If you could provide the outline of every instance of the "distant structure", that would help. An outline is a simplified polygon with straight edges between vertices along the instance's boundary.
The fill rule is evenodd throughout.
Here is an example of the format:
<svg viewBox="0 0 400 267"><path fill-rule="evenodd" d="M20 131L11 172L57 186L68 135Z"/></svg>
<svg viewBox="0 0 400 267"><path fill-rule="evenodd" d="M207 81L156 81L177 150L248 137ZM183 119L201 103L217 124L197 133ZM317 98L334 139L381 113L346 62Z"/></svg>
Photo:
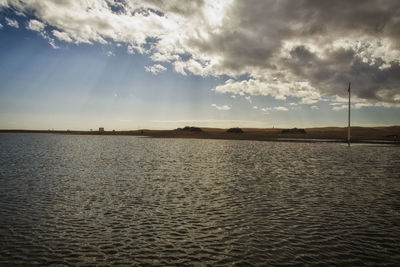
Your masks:
<svg viewBox="0 0 400 267"><path fill-rule="evenodd" d="M236 128L231 128L226 131L229 133L243 133L243 130L241 128L235 127Z"/></svg>
<svg viewBox="0 0 400 267"><path fill-rule="evenodd" d="M192 127L186 126L183 128L177 128L176 130L180 131L184 131L197 132L202 132L203 130L201 128L197 127Z"/></svg>
<svg viewBox="0 0 400 267"><path fill-rule="evenodd" d="M303 129L293 128L291 129L284 129L280 132L283 134L306 134L306 131Z"/></svg>
<svg viewBox="0 0 400 267"><path fill-rule="evenodd" d="M99 132L104 132L104 127L99 127Z"/></svg>

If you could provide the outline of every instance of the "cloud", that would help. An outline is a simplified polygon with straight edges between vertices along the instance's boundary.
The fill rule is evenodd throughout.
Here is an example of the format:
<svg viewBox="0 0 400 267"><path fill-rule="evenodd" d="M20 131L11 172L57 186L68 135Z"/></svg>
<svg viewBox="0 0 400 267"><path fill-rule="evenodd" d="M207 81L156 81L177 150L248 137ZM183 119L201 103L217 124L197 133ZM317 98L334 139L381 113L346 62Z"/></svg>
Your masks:
<svg viewBox="0 0 400 267"><path fill-rule="evenodd" d="M215 91L220 93L243 94L245 93L256 96L258 95L271 96L279 100L285 100L289 96L305 99L305 103L310 103L312 99L318 98L320 96L317 90L311 86L308 82L301 81L297 81L292 83L284 79L280 79L273 77L259 76L259 79L252 79L239 81L231 79L227 80L224 84L217 86L214 89ZM251 96L247 96L246 99L249 100Z"/></svg>
<svg viewBox="0 0 400 267"><path fill-rule="evenodd" d="M19 28L19 24L17 20L11 19L6 17L5 19L8 26L16 28Z"/></svg>
<svg viewBox="0 0 400 267"><path fill-rule="evenodd" d="M262 108L260 109L264 112L268 112L267 113L272 110L281 111L288 111L289 109L285 107L281 106L277 106L279 107L268 107Z"/></svg>
<svg viewBox="0 0 400 267"><path fill-rule="evenodd" d="M3 27L3 26L0 22L0 29L4 28Z"/></svg>
<svg viewBox="0 0 400 267"><path fill-rule="evenodd" d="M35 19L31 19L28 23L26 28L29 30L35 31L39 32L42 37L48 41L51 46L55 49L57 49L59 48L55 43L54 39L51 37L49 35L45 30L46 25L43 23Z"/></svg>
<svg viewBox="0 0 400 267"><path fill-rule="evenodd" d="M365 50L361 48L358 53L356 50L356 43L352 43L352 47L335 49L335 47L329 48L332 51L324 51L319 55L313 53L307 48L303 46L293 48L291 51L291 60L285 63L286 67L299 77L306 78L313 86L319 90L320 94L328 96L335 95L345 96L347 93L346 84L347 80L352 82L352 94L359 98L370 100L375 102L400 103L393 98L400 90L400 68L398 60L393 59L391 55L387 55L389 62L382 57L378 59L372 59L374 52ZM370 47L376 45L372 42Z"/></svg>
<svg viewBox="0 0 400 267"><path fill-rule="evenodd" d="M288 111L288 108L281 106L277 106L279 107L275 107L274 110L281 111Z"/></svg>
<svg viewBox="0 0 400 267"><path fill-rule="evenodd" d="M64 32L61 32L57 30L53 30L52 33L58 40L66 42L73 42L72 38L70 37L68 33Z"/></svg>
<svg viewBox="0 0 400 267"><path fill-rule="evenodd" d="M319 110L319 107L314 105L310 107L312 108L310 109L315 110Z"/></svg>
<svg viewBox="0 0 400 267"><path fill-rule="evenodd" d="M370 107L374 106L373 104L369 103L356 103L354 106L355 109L359 109L365 107Z"/></svg>
<svg viewBox="0 0 400 267"><path fill-rule="evenodd" d="M219 105L214 104L210 105L218 110L221 110L226 111L231 109L231 107L227 105L217 106Z"/></svg>
<svg viewBox="0 0 400 267"><path fill-rule="evenodd" d="M390 103L374 102L372 103L365 99L354 97L351 101L351 109L359 109L367 107L388 107L386 108L393 107L399 107L399 105L394 104ZM337 110L335 111L346 109L348 109L348 98L336 97L332 99L325 99L325 101L328 101L329 105L332 106L332 110ZM396 95L395 98L397 97Z"/></svg>
<svg viewBox="0 0 400 267"><path fill-rule="evenodd" d="M156 64L152 66L146 66L145 69L147 72L150 72L155 75L159 73L164 72L166 69L167 68L160 64Z"/></svg>
<svg viewBox="0 0 400 267"><path fill-rule="evenodd" d="M302 104L308 104L308 105L316 103L320 100L316 98L304 97L306 98L302 98L301 103Z"/></svg>
<svg viewBox="0 0 400 267"><path fill-rule="evenodd" d="M47 40L50 45L55 49L59 49L59 45L58 47L55 43L55 40L46 33L48 32L43 32L42 30L41 35L42 37Z"/></svg>
<svg viewBox="0 0 400 267"><path fill-rule="evenodd" d="M292 97L298 98L301 104L314 104L323 97L346 96L347 82L352 81L352 95L374 104L400 106L400 28L400 2L396 0L377 1L373 0L356 1L340 0L332 1L252 0L250 5L248 1L214 0L200 0L183 2L176 0L160 0L128 1L104 0L100 1L70 0L55 1L51 0L32 1L28 0L1 0L0 5L16 12L34 15L36 20L50 27L46 27L59 41L90 44L97 43L103 44L116 43L123 44L129 53L145 54L157 64L170 63L176 72L185 75L216 76L229 77L226 81L214 88L215 92L249 96L266 95L282 100ZM11 20L6 18L8 26Z"/></svg>
<svg viewBox="0 0 400 267"><path fill-rule="evenodd" d="M343 110L348 108L348 105L336 105L334 106L333 106L332 110L337 111Z"/></svg>
<svg viewBox="0 0 400 267"><path fill-rule="evenodd" d="M45 24L37 20L33 19L31 20L30 20L28 24L27 29L40 32L45 29Z"/></svg>
<svg viewBox="0 0 400 267"><path fill-rule="evenodd" d="M184 63L179 61L176 61L174 63L173 62L174 68L176 72L186 76L187 74L184 68Z"/></svg>

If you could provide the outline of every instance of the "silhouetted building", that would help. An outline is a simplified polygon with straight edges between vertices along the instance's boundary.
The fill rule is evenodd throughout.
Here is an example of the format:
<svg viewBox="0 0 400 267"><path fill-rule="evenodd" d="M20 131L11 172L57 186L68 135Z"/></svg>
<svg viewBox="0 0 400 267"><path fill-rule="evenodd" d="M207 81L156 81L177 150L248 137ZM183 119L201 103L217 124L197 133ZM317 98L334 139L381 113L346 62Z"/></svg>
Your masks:
<svg viewBox="0 0 400 267"><path fill-rule="evenodd" d="M104 132L104 127L99 127L99 132Z"/></svg>

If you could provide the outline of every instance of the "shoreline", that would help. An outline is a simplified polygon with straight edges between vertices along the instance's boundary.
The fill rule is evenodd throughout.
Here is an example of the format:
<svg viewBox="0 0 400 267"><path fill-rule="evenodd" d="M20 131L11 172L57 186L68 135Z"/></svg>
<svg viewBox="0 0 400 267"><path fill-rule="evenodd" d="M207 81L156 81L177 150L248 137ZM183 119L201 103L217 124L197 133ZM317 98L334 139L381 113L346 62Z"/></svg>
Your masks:
<svg viewBox="0 0 400 267"><path fill-rule="evenodd" d="M306 133L282 133L283 129L277 128L243 128L243 133L228 133L227 129L215 128L208 128L204 127L197 131L189 131L180 129L170 130L151 130L145 129L125 131L86 131L64 130L28 130L10 129L0 130L0 133L34 133L78 135L107 135L130 136L141 136L151 138L182 138L205 139L234 140L265 141L276 142L290 142L313 143L321 142L338 143L347 143L347 127L329 127L307 128L304 129ZM376 127L351 127L352 133L351 143L378 144L389 144L400 145L400 126Z"/></svg>

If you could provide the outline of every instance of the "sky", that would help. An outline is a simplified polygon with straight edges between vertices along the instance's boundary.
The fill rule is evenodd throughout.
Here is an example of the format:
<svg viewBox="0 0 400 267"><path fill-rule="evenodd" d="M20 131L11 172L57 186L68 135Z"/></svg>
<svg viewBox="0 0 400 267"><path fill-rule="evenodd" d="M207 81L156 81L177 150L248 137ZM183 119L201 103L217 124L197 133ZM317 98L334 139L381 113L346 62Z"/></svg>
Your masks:
<svg viewBox="0 0 400 267"><path fill-rule="evenodd" d="M282 0L194 0L190 1L158 0L0 0L0 129L54 129L89 130L104 126L106 130L153 129L172 129L188 125L193 126L226 128L230 127L285 128L300 127L347 126L348 85L351 81L352 125L367 126L400 125L400 0L335 0L329 1L307 0L300 1Z"/></svg>

